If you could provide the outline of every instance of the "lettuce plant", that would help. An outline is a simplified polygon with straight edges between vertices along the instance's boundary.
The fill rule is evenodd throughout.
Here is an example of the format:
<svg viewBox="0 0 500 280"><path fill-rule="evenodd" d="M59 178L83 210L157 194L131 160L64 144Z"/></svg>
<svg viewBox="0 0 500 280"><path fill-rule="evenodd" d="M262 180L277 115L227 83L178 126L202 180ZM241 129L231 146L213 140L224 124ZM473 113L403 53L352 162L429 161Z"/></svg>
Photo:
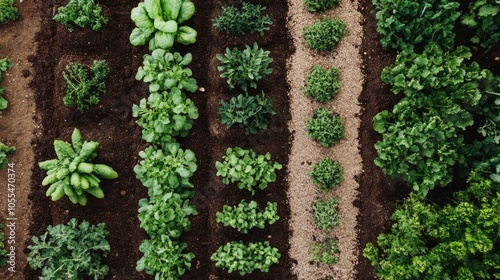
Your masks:
<svg viewBox="0 0 500 280"><path fill-rule="evenodd" d="M1 25L11 20L15 20L19 18L19 12L17 8L13 6L15 0L0 0L0 25Z"/></svg>
<svg viewBox="0 0 500 280"><path fill-rule="evenodd" d="M324 241L318 242L311 245L310 250L311 258L314 262L326 264L330 265L338 263L338 256L339 252L338 245L338 240L331 238L326 238Z"/></svg>
<svg viewBox="0 0 500 280"><path fill-rule="evenodd" d="M155 49L150 56L148 53L144 57L143 66L139 68L135 78L138 80L142 80L147 83L149 83L149 90L151 93L173 89L175 87L181 90L185 90L191 92L195 92L198 88L196 80L191 77L192 71L187 67L192 60L192 56L189 52L184 56L177 52L171 53L162 49Z"/></svg>
<svg viewBox="0 0 500 280"><path fill-rule="evenodd" d="M3 169L8 164L8 160L7 155L15 152L15 147L13 146L8 146L0 142L0 169Z"/></svg>
<svg viewBox="0 0 500 280"><path fill-rule="evenodd" d="M266 226L266 222L271 225L275 223L280 218L277 214L277 203L266 202L268 203L264 210L260 210L256 201L251 201L248 203L243 199L239 204L233 207L226 205L224 205L222 212L216 212L216 222L218 223L222 222L225 226L229 226L244 234L248 233L248 230L256 227L262 229Z"/></svg>
<svg viewBox="0 0 500 280"><path fill-rule="evenodd" d="M331 160L330 158L322 158L319 163L312 165L312 170L309 174L315 184L319 185L322 191L327 191L340 184L343 179L344 175L344 169L340 166L339 162Z"/></svg>
<svg viewBox="0 0 500 280"><path fill-rule="evenodd" d="M476 0L469 3L468 12L462 16L462 23L476 30L476 35L470 40L474 43L479 45L487 50L499 44L500 42L500 1L496 0Z"/></svg>
<svg viewBox="0 0 500 280"><path fill-rule="evenodd" d="M130 43L134 46L138 46L148 44L150 52L156 49L163 49L167 50L173 47L174 42L186 45L196 42L197 32L193 28L182 25L194 15L195 7L193 3L189 0L146 0L143 2L139 3L137 7L133 8L131 12L131 18L137 27L132 32L130 36Z"/></svg>
<svg viewBox="0 0 500 280"><path fill-rule="evenodd" d="M306 121L307 136L311 137L312 139L320 142L324 147L329 148L331 147L341 139L344 137L344 122L339 116L335 115L331 112L324 108L320 108L313 113L313 118Z"/></svg>
<svg viewBox="0 0 500 280"><path fill-rule="evenodd" d="M0 60L0 83L4 80L4 76L3 75L6 71L14 66L14 64L8 58L4 58ZM6 88L4 87L0 87L0 111L6 109L8 105L8 101L2 96Z"/></svg>
<svg viewBox="0 0 500 280"><path fill-rule="evenodd" d="M56 21L60 23L64 26L70 31L72 31L77 27L84 27L89 26L95 31L101 30L102 24L108 24L109 18L102 16L102 8L96 3L92 0L70 0L66 6L60 7L59 6L57 14L52 18Z"/></svg>
<svg viewBox="0 0 500 280"><path fill-rule="evenodd" d="M248 32L252 34L258 32L262 36L264 32L270 29L269 26L272 25L272 21L268 15L262 15L262 12L267 8L258 4L254 4L246 2L242 2L241 9L234 6L222 6L222 13L217 17L213 19L213 24L219 32L224 31L228 33L228 34L243 35Z"/></svg>
<svg viewBox="0 0 500 280"><path fill-rule="evenodd" d="M103 164L94 164L90 162L97 157L96 151L99 146L98 142L90 141L92 142L83 141L79 130L75 128L72 135L72 144L59 140L54 140L54 146L57 158L38 163L40 168L47 171L47 175L42 182L42 186L50 185L46 192L46 196L51 196L52 201L56 201L66 194L72 203L78 203L84 206L87 202L87 193L99 198L103 198L104 194L100 186L100 179L115 179L119 175L110 167Z"/></svg>
<svg viewBox="0 0 500 280"><path fill-rule="evenodd" d="M338 213L338 206L339 202L338 199L330 198L324 200L317 198L312 207L314 216L316 223L316 227L326 232L330 232L332 228L340 223L340 217Z"/></svg>
<svg viewBox="0 0 500 280"><path fill-rule="evenodd" d="M306 43L306 46L316 51L333 51L342 39L344 35L348 34L347 24L339 19L335 18L328 19L325 15L323 18L312 25L304 27L302 35Z"/></svg>
<svg viewBox="0 0 500 280"><path fill-rule="evenodd" d="M316 101L324 103L330 101L335 97L338 92L340 87L339 78L339 70L333 67L329 69L325 69L318 65L314 65L312 72L307 76L306 85L303 90L306 96L310 96Z"/></svg>
<svg viewBox="0 0 500 280"><path fill-rule="evenodd" d="M336 6L340 1L341 0L304 0L304 4L306 9L310 12L317 13L317 12L321 12L325 10L330 9Z"/></svg>

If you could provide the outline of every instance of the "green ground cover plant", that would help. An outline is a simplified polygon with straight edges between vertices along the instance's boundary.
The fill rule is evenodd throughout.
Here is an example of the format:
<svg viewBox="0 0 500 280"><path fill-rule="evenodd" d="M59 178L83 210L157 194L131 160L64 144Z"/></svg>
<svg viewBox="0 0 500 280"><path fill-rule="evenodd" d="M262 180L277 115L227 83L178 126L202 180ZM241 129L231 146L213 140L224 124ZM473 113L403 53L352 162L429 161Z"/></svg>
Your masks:
<svg viewBox="0 0 500 280"><path fill-rule="evenodd" d="M463 24L476 30L476 34L472 37L471 41L476 44L478 44L485 49L488 50L492 47L500 43L500 0L476 0L470 2L468 7L469 9L466 14L462 15L461 19Z"/></svg>
<svg viewBox="0 0 500 280"><path fill-rule="evenodd" d="M337 46L342 39L345 34L346 36L349 32L346 23L337 18L327 18L325 15L322 19L313 24L309 26L305 26L303 30L302 35L306 43L306 46L316 51L333 51Z"/></svg>
<svg viewBox="0 0 500 280"><path fill-rule="evenodd" d="M319 263L326 264L330 265L338 263L338 258L339 250L337 245L339 240L331 238L327 238L323 241L312 244L310 249L311 257L312 261Z"/></svg>
<svg viewBox="0 0 500 280"><path fill-rule="evenodd" d="M319 142L325 147L330 148L341 139L344 137L344 122L341 118L325 108L321 108L313 112L313 118L307 120L306 123L307 134L310 138Z"/></svg>
<svg viewBox="0 0 500 280"><path fill-rule="evenodd" d="M332 228L340 223L340 217L338 213L338 207L339 203L338 199L332 198L325 199L317 198L312 207L314 216L316 223L316 227L326 232L332 231Z"/></svg>
<svg viewBox="0 0 500 280"><path fill-rule="evenodd" d="M267 202L267 206L262 210L260 210L256 201L251 201L248 203L243 199L239 204L232 207L225 204L222 212L216 212L216 222L225 224L223 226L229 226L244 234L248 233L248 230L256 227L261 229L265 228L266 223L270 225L274 224L280 218L277 214L277 203Z"/></svg>
<svg viewBox="0 0 500 280"><path fill-rule="evenodd" d="M324 11L335 7L339 4L340 0L304 0L304 4L306 9L310 12L316 13Z"/></svg>
<svg viewBox="0 0 500 280"><path fill-rule="evenodd" d="M19 17L19 12L17 8L13 6L15 0L0 0L0 25L1 25L9 21L18 19Z"/></svg>
<svg viewBox="0 0 500 280"><path fill-rule="evenodd" d="M325 157L321 159L319 163L312 165L312 170L309 174L312 180L316 185L320 186L320 190L327 191L333 188L341 183L343 179L344 175L344 171L339 162L330 159Z"/></svg>
<svg viewBox="0 0 500 280"><path fill-rule="evenodd" d="M4 80L4 76L3 76L6 71L14 66L14 64L8 58L4 58L0 60L0 83ZM8 105L8 101L2 96L6 89L5 87L0 87L0 112L5 109L6 109Z"/></svg>
<svg viewBox="0 0 500 280"><path fill-rule="evenodd" d="M7 155L15 152L15 147L13 146L8 146L0 142L0 169L2 169L6 167L8 163L8 160Z"/></svg>
<svg viewBox="0 0 500 280"><path fill-rule="evenodd" d="M79 27L83 28L87 26L90 26L92 30L97 31L101 29L103 24L107 24L110 19L102 15L102 8L93 0L70 0L66 6L59 7L56 14L53 18L56 21L60 23L64 26L70 31L72 31L76 28Z"/></svg>
<svg viewBox="0 0 500 280"><path fill-rule="evenodd" d="M325 69L318 65L315 65L312 70L309 74L306 79L306 85L303 89L305 95L312 97L315 101L323 103L330 101L335 97L338 92L340 87L339 76L339 70L333 67L328 69Z"/></svg>
<svg viewBox="0 0 500 280"><path fill-rule="evenodd" d="M229 34L239 35L243 35L249 32L252 34L258 33L262 36L266 30L270 30L270 26L272 25L272 21L268 15L262 15L262 11L266 10L266 7L258 4L254 4L247 2L241 2L241 8L232 5L222 6L222 13L217 17L213 19L213 24L219 32L223 31Z"/></svg>

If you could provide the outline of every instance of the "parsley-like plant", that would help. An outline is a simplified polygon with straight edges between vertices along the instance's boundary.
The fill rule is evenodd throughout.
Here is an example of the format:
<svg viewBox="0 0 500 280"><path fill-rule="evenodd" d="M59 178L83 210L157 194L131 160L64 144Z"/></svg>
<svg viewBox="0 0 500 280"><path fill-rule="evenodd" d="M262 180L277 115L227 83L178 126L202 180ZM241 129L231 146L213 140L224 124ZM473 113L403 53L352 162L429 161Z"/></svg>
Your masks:
<svg viewBox="0 0 500 280"><path fill-rule="evenodd" d="M462 16L462 23L476 30L476 35L470 40L474 43L479 45L487 50L500 43L500 1L496 0L476 0L469 3L469 11Z"/></svg>
<svg viewBox="0 0 500 280"><path fill-rule="evenodd" d="M222 13L217 17L213 19L213 24L219 32L224 31L228 33L228 34L243 35L249 32L253 34L257 32L262 36L264 32L270 29L269 26L272 25L272 21L268 15L262 15L262 12L267 8L258 4L254 4L246 2L242 2L241 9L234 6L222 6Z"/></svg>
<svg viewBox="0 0 500 280"><path fill-rule="evenodd" d="M338 199L330 198L324 200L317 198L312 207L314 216L316 223L316 227L326 232L330 232L332 228L340 223L340 217L338 213L338 206L339 202Z"/></svg>
<svg viewBox="0 0 500 280"><path fill-rule="evenodd" d="M11 20L15 20L19 18L19 12L17 8L13 6L15 0L0 0L0 25L1 25Z"/></svg>
<svg viewBox="0 0 500 280"><path fill-rule="evenodd" d="M341 139L344 137L344 122L340 117L336 115L324 108L320 108L313 113L313 118L306 121L307 135L313 139L318 141L325 147L330 148Z"/></svg>
<svg viewBox="0 0 500 280"><path fill-rule="evenodd" d="M336 7L340 1L341 0L304 0L304 4L306 9L310 12L316 13L317 12L322 12L322 11Z"/></svg>
<svg viewBox="0 0 500 280"><path fill-rule="evenodd" d="M339 70L333 67L329 69L325 69L320 66L316 65L313 68L312 72L308 75L305 88L303 89L306 96L310 96L316 101L324 103L332 100L336 95L340 87L339 78Z"/></svg>
<svg viewBox="0 0 500 280"><path fill-rule="evenodd" d="M103 24L107 24L110 19L102 15L102 8L93 0L70 0L66 6L60 7L59 6L57 14L52 18L56 21L60 23L64 26L70 31L72 31L78 27L84 28L82 27L90 26L92 30L97 31L101 29Z"/></svg>
<svg viewBox="0 0 500 280"><path fill-rule="evenodd" d="M349 32L347 28L347 24L337 18L333 18L329 19L325 16L323 18L312 25L304 27L302 35L306 43L306 46L314 50L319 51L333 51L337 46L342 39L345 34L346 36Z"/></svg>
<svg viewBox="0 0 500 280"><path fill-rule="evenodd" d="M326 264L330 265L338 263L338 256L339 252L337 244L339 240L331 238L326 238L324 241L318 242L311 245L310 250L311 258L314 262Z"/></svg>
<svg viewBox="0 0 500 280"><path fill-rule="evenodd" d="M322 158L319 163L312 165L312 170L309 174L315 184L319 185L322 191L327 191L338 185L343 180L344 174L344 169L340 166L339 162L331 160L330 158Z"/></svg>
<svg viewBox="0 0 500 280"><path fill-rule="evenodd" d="M277 207L277 203L266 202L268 203L264 210L260 210L256 201L251 201L248 203L243 199L239 204L233 207L226 205L224 205L222 212L216 212L216 222L222 222L225 226L229 226L244 234L248 233L248 230L256 227L262 229L265 227L266 223L272 225L279 219Z"/></svg>

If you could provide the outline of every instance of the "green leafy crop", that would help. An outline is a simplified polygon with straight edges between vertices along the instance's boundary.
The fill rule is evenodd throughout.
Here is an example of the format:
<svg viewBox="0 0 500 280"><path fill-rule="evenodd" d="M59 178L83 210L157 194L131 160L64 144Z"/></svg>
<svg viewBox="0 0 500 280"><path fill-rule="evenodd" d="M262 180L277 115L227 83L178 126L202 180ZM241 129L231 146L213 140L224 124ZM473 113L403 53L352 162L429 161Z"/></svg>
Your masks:
<svg viewBox="0 0 500 280"><path fill-rule="evenodd" d="M15 152L15 147L11 146L8 146L2 143L0 143L0 169L2 169L8 164L8 160L7 155L12 153Z"/></svg>
<svg viewBox="0 0 500 280"><path fill-rule="evenodd" d="M195 11L195 5L189 0L145 0L144 2L140 2L137 7L133 8L131 12L131 18L137 27L132 32L129 39L132 46L139 46L148 43L150 52L156 49L163 49L167 50L173 47L174 42L186 45L196 42L197 32L191 27L182 25L194 15Z"/></svg>
<svg viewBox="0 0 500 280"><path fill-rule="evenodd" d="M17 8L13 6L15 0L0 0L0 25L1 25L11 20L15 20L19 18L19 12Z"/></svg>
<svg viewBox="0 0 500 280"><path fill-rule="evenodd" d="M0 60L0 84L4 79L4 78L3 74L9 69L15 65L7 58L4 58ZM6 109L8 105L8 101L2 96L6 88L4 87L0 87L0 111Z"/></svg>
<svg viewBox="0 0 500 280"><path fill-rule="evenodd" d="M326 264L334 264L338 262L338 256L339 252L337 244L339 240L331 238L326 238L324 241L312 244L310 248L311 258L314 262Z"/></svg>
<svg viewBox="0 0 500 280"><path fill-rule="evenodd" d="M310 12L316 13L317 12L321 12L325 10L330 9L336 6L340 1L341 0L304 0L305 8Z"/></svg>
<svg viewBox="0 0 500 280"><path fill-rule="evenodd" d="M303 89L306 96L310 96L316 101L324 103L332 100L336 95L340 87L339 78L339 70L333 67L329 69L324 69L320 66L316 65L313 68L312 72L308 75L305 88Z"/></svg>
<svg viewBox="0 0 500 280"><path fill-rule="evenodd" d="M229 273L236 271L241 275L251 274L254 270L259 270L262 272L268 272L271 265L278 264L281 255L276 248L271 247L269 241L253 243L245 245L240 241L232 241L221 247L211 256L211 260L215 262L216 267L228 270Z"/></svg>
<svg viewBox="0 0 500 280"><path fill-rule="evenodd" d="M272 98L265 98L265 94L262 92L261 96L252 96L240 94L236 97L231 98L229 102L222 100L221 105L218 109L220 116L220 123L227 125L228 128L236 124L245 129L245 134L256 134L259 130L268 128L269 121L266 115L275 115L276 113L272 108Z"/></svg>
<svg viewBox="0 0 500 280"><path fill-rule="evenodd" d="M312 25L304 27L302 35L306 43L306 46L314 50L319 51L333 51L342 39L344 35L348 34L347 24L339 19L335 18L328 19L325 15L323 18Z"/></svg>
<svg viewBox="0 0 500 280"><path fill-rule="evenodd" d="M108 18L102 15L102 8L92 0L70 0L66 6L60 7L58 9L58 13L52 18L56 21L60 23L64 26L70 31L72 31L77 27L83 27L89 26L95 31L101 30L102 24L107 24L109 20Z"/></svg>
<svg viewBox="0 0 500 280"><path fill-rule="evenodd" d="M256 227L262 229L266 226L266 222L271 225L275 223L280 218L277 214L277 203L267 202L267 206L264 210L260 210L256 201L251 201L248 203L243 199L238 205L233 207L226 205L224 205L222 212L216 212L216 222L220 223L221 222L226 226L230 226L242 233L248 233L248 230Z"/></svg>
<svg viewBox="0 0 500 280"><path fill-rule="evenodd" d="M100 179L115 179L119 175L110 167L103 164L92 164L91 161L97 157L98 142L90 141L92 142L83 141L79 130L75 128L72 135L72 144L59 140L54 140L54 146L57 157L58 158L41 162L38 164L41 169L47 171L47 175L42 182L42 186L50 185L46 192L46 196L51 196L52 201L56 201L66 194L72 203L78 203L84 206L87 202L87 193L99 198L103 198L104 194L100 186Z"/></svg>
<svg viewBox="0 0 500 280"><path fill-rule="evenodd" d="M277 178L275 171L281 169L282 165L276 162L271 161L271 154L267 153L263 155L256 154L253 150L247 150L237 147L233 148L228 148L224 157L224 161L222 162L216 161L217 175L221 177L224 184L237 183L238 189L246 189L252 193L252 195L255 194L254 186L262 190L267 188L268 184L275 181Z"/></svg>
<svg viewBox="0 0 500 280"><path fill-rule="evenodd" d="M60 224L56 226L48 226L46 232L39 237L35 236L32 237L33 245L27 246L30 251L27 259L28 263L32 269L38 269L42 268L42 274L40 279L66 279L71 280L96 279L104 279L109 270L108 266L101 264L102 257L107 255L110 250L110 246L106 238L109 234L104 223L94 225L90 225L86 220L79 224L74 218L69 221L67 225Z"/></svg>
<svg viewBox="0 0 500 280"><path fill-rule="evenodd" d="M482 97L478 104L473 108L473 112L480 116L482 126L478 128L478 132L485 138L491 138L495 144L500 144L500 77L491 75L486 75L483 86L481 87L482 91Z"/></svg>
<svg viewBox="0 0 500 280"><path fill-rule="evenodd" d="M240 9L234 6L222 6L222 13L217 17L213 19L213 24L219 32L224 31L228 33L228 34L243 35L248 32L252 34L258 32L262 36L264 32L270 29L269 26L272 25L272 21L268 15L262 15L262 11L267 7L246 2L243 2Z"/></svg>
<svg viewBox="0 0 500 280"><path fill-rule="evenodd" d="M476 34L471 40L473 43L480 44L480 46L488 50L496 45L500 43L500 0L476 0L469 3L469 11L462 16L462 23L476 30Z"/></svg>
<svg viewBox="0 0 500 280"><path fill-rule="evenodd" d="M151 93L156 92L161 92L166 90L170 90L174 87L191 92L195 92L198 88L196 80L191 77L192 71L187 67L192 60L192 56L189 52L183 57L179 52L172 53L162 49L155 49L150 56L148 53L144 57L143 66L139 68L135 78L138 80L142 80L147 83L149 83L149 90Z"/></svg>
<svg viewBox="0 0 500 280"><path fill-rule="evenodd" d="M139 106L134 104L132 112L134 117L138 117L137 123L143 128L142 135L145 140L159 147L163 147L169 143L175 142L174 136L179 136L186 137L193 124L193 120L198 118L199 115L198 110L194 103L189 99L177 88L172 88L170 91L161 93L153 93L146 99L141 100Z"/></svg>
<svg viewBox="0 0 500 280"><path fill-rule="evenodd" d="M253 88L257 88L257 81L267 77L274 71L269 66L273 59L269 57L270 52L259 48L258 44L255 41L253 47L246 45L245 50L242 51L236 48L231 49L227 48L224 57L220 54L215 55L220 62L218 69L221 73L220 77L227 78L227 82L230 88L233 89L237 86L239 86L246 92L249 86Z"/></svg>
<svg viewBox="0 0 500 280"><path fill-rule="evenodd" d="M5 224L0 223L0 267L5 267L7 259L7 251L5 248L4 239L5 236L3 231L4 225Z"/></svg>
<svg viewBox="0 0 500 280"><path fill-rule="evenodd" d="M320 108L313 113L313 118L306 121L307 135L313 139L318 141L325 147L330 148L337 142L344 137L344 122L339 116L335 115L331 112L324 108Z"/></svg>
<svg viewBox="0 0 500 280"><path fill-rule="evenodd" d="M95 60L90 68L92 74L90 75L86 68L80 64L71 64L66 67L66 72L63 73L63 76L66 81L65 90L66 94L63 100L64 104L69 107L76 107L81 112L88 109L91 106L99 103L99 95L106 92L106 78L110 70L108 64L103 60Z"/></svg>
<svg viewBox="0 0 500 280"><path fill-rule="evenodd" d="M332 228L340 223L340 217L338 213L338 199L331 198L324 200L317 198L312 207L314 216L316 223L316 227L326 232L330 232Z"/></svg>
<svg viewBox="0 0 500 280"><path fill-rule="evenodd" d="M334 161L328 158L322 158L319 163L312 165L312 170L309 174L315 184L319 185L322 191L326 191L340 184L343 179L344 175L344 170L337 161Z"/></svg>

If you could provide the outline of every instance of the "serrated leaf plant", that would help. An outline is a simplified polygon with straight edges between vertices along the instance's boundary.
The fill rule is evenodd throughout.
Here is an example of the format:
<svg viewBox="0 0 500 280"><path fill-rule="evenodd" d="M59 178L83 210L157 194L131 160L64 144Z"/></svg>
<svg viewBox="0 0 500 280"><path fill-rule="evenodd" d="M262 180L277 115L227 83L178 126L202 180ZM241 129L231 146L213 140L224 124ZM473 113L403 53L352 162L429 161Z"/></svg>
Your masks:
<svg viewBox="0 0 500 280"><path fill-rule="evenodd" d="M70 32L79 27L83 28L87 26L90 26L92 30L97 31L101 29L103 24L107 24L110 19L102 15L102 8L93 0L70 0L66 6L59 7L53 19L61 24L67 28Z"/></svg>
<svg viewBox="0 0 500 280"><path fill-rule="evenodd" d="M258 4L254 4L247 2L242 2L240 9L232 5L222 6L222 13L217 17L213 19L213 24L219 32L224 31L229 34L243 35L250 31L251 34L258 33L262 36L264 35L264 31L270 30L272 23L269 15L262 15L262 11L266 10L266 7Z"/></svg>
<svg viewBox="0 0 500 280"><path fill-rule="evenodd" d="M279 219L277 207L277 203L267 202L267 206L261 211L256 201L250 201L248 204L244 199L238 204L233 207L226 205L223 206L223 212L216 212L216 222L225 224L223 226L229 226L244 234L248 233L248 229L257 228L263 229L267 224L272 225Z"/></svg>
<svg viewBox="0 0 500 280"><path fill-rule="evenodd" d="M324 158L320 159L319 163L312 165L312 170L309 174L312 180L315 184L320 186L320 190L324 191L328 191L328 190L333 188L342 182L344 175L344 171L339 162L338 161L334 161L329 158Z"/></svg>
<svg viewBox="0 0 500 280"><path fill-rule="evenodd" d="M312 97L316 101L323 103L330 101L335 97L338 92L340 87L339 76L339 70L334 67L327 69L325 69L318 65L315 65L312 70L307 77L306 81L306 85L303 89L305 95Z"/></svg>
<svg viewBox="0 0 500 280"><path fill-rule="evenodd" d="M192 61L192 56L190 52L183 56L177 52L172 53L163 49L155 49L151 55L147 54L144 55L143 66L139 67L138 71L135 77L138 80L142 80L147 83L149 83L149 89L150 93L156 92L160 92L176 88L194 93L198 88L196 80L191 77L192 73L191 69L187 67Z"/></svg>
<svg viewBox="0 0 500 280"><path fill-rule="evenodd" d="M328 265L337 264L339 255L338 243L338 239L328 238L320 242L315 243L311 244L310 249L311 260L317 263L328 264Z"/></svg>
<svg viewBox="0 0 500 280"><path fill-rule="evenodd" d="M6 71L14 66L10 59L6 58L4 58L0 60L0 83L4 80L4 76L3 76ZM8 101L2 96L6 89L5 87L0 87L0 111L6 109L8 105Z"/></svg>
<svg viewBox="0 0 500 280"><path fill-rule="evenodd" d="M307 119L306 124L307 134L310 138L319 142L325 147L328 148L332 147L337 142L344 137L344 122L341 118L325 108L322 107L317 110L313 112L313 118Z"/></svg>
<svg viewBox="0 0 500 280"><path fill-rule="evenodd" d="M241 94L236 97L231 98L228 103L222 99L221 104L218 108L221 123L226 125L229 129L233 125L237 124L245 130L245 134L255 134L260 130L268 129L269 122L268 115L274 115L277 113L272 109L273 99L271 98L266 98L263 91L261 95L255 96L245 95Z"/></svg>
<svg viewBox="0 0 500 280"><path fill-rule="evenodd" d="M3 169L8 164L8 160L7 155L15 152L15 147L13 146L8 146L0 142L0 169Z"/></svg>
<svg viewBox="0 0 500 280"><path fill-rule="evenodd" d="M329 198L325 199L317 198L313 204L312 208L317 228L327 232L331 231L334 226L340 224L340 216L338 213L339 200L336 198Z"/></svg>
<svg viewBox="0 0 500 280"><path fill-rule="evenodd" d="M231 51L228 47L224 55L216 54L217 59L221 62L217 69L222 74L219 76L226 79L230 89L233 89L238 86L247 93L248 87L257 88L257 82L262 79L266 79L273 71L269 66L273 59L269 56L270 52L258 47L258 45L255 41L252 47L246 45L244 51L234 47Z"/></svg>
<svg viewBox="0 0 500 280"><path fill-rule="evenodd" d="M232 241L220 247L211 257L211 260L214 261L216 267L227 270L229 274L236 271L242 276L250 274L255 270L258 270L262 272L269 272L269 268L274 264L278 264L281 256L277 248L271 247L269 241L245 244L241 241Z"/></svg>
<svg viewBox="0 0 500 280"><path fill-rule="evenodd" d="M86 221L79 223L74 217L66 224L61 224L54 226L48 226L46 232L40 236L32 236L32 244L28 246L29 254L27 259L29 266L33 269L42 269L42 271L40 279L66 279L70 280L99 279L104 279L109 271L108 266L101 263L102 259L110 252L110 245L106 239L109 233L104 222L93 226Z"/></svg>
<svg viewBox="0 0 500 280"><path fill-rule="evenodd" d="M460 21L465 25L473 29L475 29L476 33L471 39L472 42L479 45L488 51L492 47L497 46L500 42L500 0L477 0L469 2L467 13L463 14Z"/></svg>
<svg viewBox="0 0 500 280"><path fill-rule="evenodd" d="M119 175L110 167L103 164L93 164L92 162L97 156L98 142L90 141L91 142L83 141L80 131L75 128L72 134L72 143L60 140L54 140L54 146L57 158L37 163L41 169L47 171L47 175L42 182L42 186L46 186L50 185L46 192L46 196L50 196L53 201L57 201L66 194L72 203L78 203L84 207L87 202L87 193L99 198L104 198L104 193L100 186L101 179L115 179Z"/></svg>
<svg viewBox="0 0 500 280"><path fill-rule="evenodd" d="M316 13L324 11L335 7L339 4L340 0L304 0L304 5L306 9L310 12Z"/></svg>
<svg viewBox="0 0 500 280"><path fill-rule="evenodd" d="M323 18L311 25L307 26L303 28L302 36L306 42L306 46L316 51L334 51L337 46L342 39L344 35L350 34L349 33L346 23L339 19L334 17L330 18L324 16Z"/></svg>
<svg viewBox="0 0 500 280"><path fill-rule="evenodd" d="M271 155L269 152L264 155L257 154L252 149L246 150L239 147L228 148L222 162L217 161L216 164L217 173L216 175L221 177L224 184L237 183L237 187L240 189L245 189L249 191L254 195L256 188L263 190L267 187L269 183L273 182L277 179L276 170L281 170L282 165L271 160Z"/></svg>
<svg viewBox="0 0 500 280"><path fill-rule="evenodd" d="M19 12L17 8L13 6L15 0L0 0L0 25L1 25L9 21L18 19L19 17Z"/></svg>

